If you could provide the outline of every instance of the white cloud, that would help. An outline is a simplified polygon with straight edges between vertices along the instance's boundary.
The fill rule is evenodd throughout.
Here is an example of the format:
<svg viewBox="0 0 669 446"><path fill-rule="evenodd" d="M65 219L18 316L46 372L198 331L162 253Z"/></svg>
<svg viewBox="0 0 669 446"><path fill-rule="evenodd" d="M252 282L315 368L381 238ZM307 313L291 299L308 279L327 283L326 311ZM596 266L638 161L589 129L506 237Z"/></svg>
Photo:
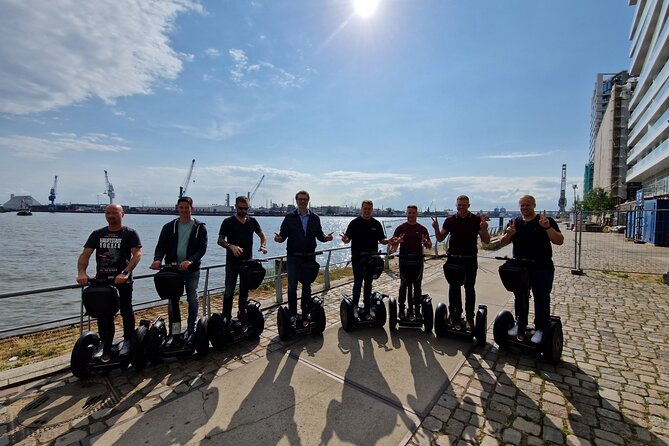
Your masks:
<svg viewBox="0 0 669 446"><path fill-rule="evenodd" d="M205 55L213 59L213 58L217 58L220 57L221 54L219 50L214 48L207 48L205 51Z"/></svg>
<svg viewBox="0 0 669 446"><path fill-rule="evenodd" d="M175 79L182 68L182 60L189 60L189 55L177 53L171 48L168 35L178 14L190 11L204 11L199 4L190 0L99 0L88 2L69 0L5 0L0 18L0 99L0 111L13 114L25 114L61 108L94 98L110 103L119 97L137 94L149 94L161 81Z"/></svg>
<svg viewBox="0 0 669 446"><path fill-rule="evenodd" d="M84 152L88 151L99 152L119 152L131 150L129 146L123 144L127 142L116 135L111 135L92 133L84 135L79 135L67 133L55 133L43 138L28 136L12 136L4 137L0 136L0 150L5 150L18 157L24 158L41 159L54 159L58 153L69 151L76 152Z"/></svg>
<svg viewBox="0 0 669 446"><path fill-rule="evenodd" d="M553 154L554 152L515 152L504 154L499 154L483 156L480 158L491 159L509 159L528 158L545 157Z"/></svg>
<svg viewBox="0 0 669 446"><path fill-rule="evenodd" d="M300 88L307 80L307 76L311 73L311 69L306 69L304 75L293 74L280 67L276 66L270 62L262 61L255 63L250 63L249 58L243 50L234 48L227 51L234 63L230 71L230 75L233 82L238 85L245 88L257 87L265 84L276 85L283 88Z"/></svg>

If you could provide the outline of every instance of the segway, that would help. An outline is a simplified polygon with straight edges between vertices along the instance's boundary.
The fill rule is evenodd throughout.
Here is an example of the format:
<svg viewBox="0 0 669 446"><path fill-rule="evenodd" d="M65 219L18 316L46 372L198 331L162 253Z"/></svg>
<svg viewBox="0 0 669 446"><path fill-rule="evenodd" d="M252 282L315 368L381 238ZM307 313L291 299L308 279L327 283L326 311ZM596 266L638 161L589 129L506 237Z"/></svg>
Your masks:
<svg viewBox="0 0 669 446"><path fill-rule="evenodd" d="M133 340L127 346L125 340L114 340L111 349L109 362L102 362L103 350L102 341L97 333L89 331L84 333L82 324L79 338L74 345L71 355L70 367L73 375L79 378L86 378L94 372L102 372L117 368L124 370L131 364L135 369L140 370L146 366L147 362L145 355L137 347L146 334L146 327L140 325L135 331ZM113 317L119 309L119 296L117 288L103 280L91 279L88 286L82 290L82 302L88 316L92 318L107 317Z"/></svg>
<svg viewBox="0 0 669 446"><path fill-rule="evenodd" d="M487 305L479 305L475 317L473 329L467 330L466 326L461 319L460 315L448 317L448 310L447 305L442 302L437 305L434 318L434 324L435 334L439 337L444 337L450 335L467 338L471 340L475 340L478 346L484 346L486 343L487 319ZM466 271L463 266L452 263L445 263L443 266L444 275L450 287L462 287L465 281ZM471 260L472 256L447 255L447 257Z"/></svg>
<svg viewBox="0 0 669 446"><path fill-rule="evenodd" d="M426 332L431 332L433 327L434 318L432 300L428 293L420 296L414 296L413 286L409 286L407 290L407 302L409 307L409 311L398 311L398 304L395 298L389 298L389 326L390 330L394 331L401 327L421 328ZM419 276L422 266L422 255L399 255L399 262L400 274L408 282L413 282ZM417 307L416 302L421 310L421 315L414 315L413 310Z"/></svg>
<svg viewBox="0 0 669 446"><path fill-rule="evenodd" d="M323 301L320 297L310 296L310 300L306 304L306 311L297 314L295 318L291 318L290 312L287 305L279 306L277 313L277 327L280 340L285 341L295 335L319 335L323 333L326 325L326 319ZM300 255L302 263L301 274L297 277L302 286L311 284L315 281L320 269L320 265L315 259L315 255L319 253Z"/></svg>
<svg viewBox="0 0 669 446"><path fill-rule="evenodd" d="M175 264L163 267L154 276L154 285L160 298L168 301L167 305L170 305L173 313L172 336L168 336L168 327L163 317L159 316L152 322L142 319L139 325L147 327L147 333L141 344L149 361L153 363L159 363L165 358L191 356L196 352L201 356L205 356L209 349L209 341L207 335L207 317L202 317L197 320L195 332L186 334L181 332L181 315L179 301L184 292L185 282L184 277Z"/></svg>
<svg viewBox="0 0 669 446"><path fill-rule="evenodd" d="M228 320L220 313L214 313L209 319L208 327L209 335L209 339L213 347L217 349L222 349L230 345L249 339L257 339L264 330L265 320L260 308L260 303L250 299L245 305L245 314L241 310L239 315ZM263 282L266 272L260 260L251 259L243 261L243 264L240 275L240 289L249 290L257 289Z"/></svg>
<svg viewBox="0 0 669 446"><path fill-rule="evenodd" d="M386 322L387 316L384 301L389 296L373 291L369 298L369 308L361 308L353 302L352 298L346 294L342 294L342 299L340 305L340 319L342 327L345 331L349 331L357 327L382 327ZM368 254L362 253L364 264L363 269L364 281L371 280L375 280L379 278L384 269L384 262L379 253Z"/></svg>
<svg viewBox="0 0 669 446"><path fill-rule="evenodd" d="M519 340L516 336L512 336L507 333L515 325L515 318L509 310L503 310L496 316L493 327L493 336L500 349L511 347L516 347L524 351L533 352L553 363L559 362L563 348L563 332L561 320L558 316L550 315L550 326L544 331L541 343L535 345L530 339L536 330L528 326L523 334L524 340ZM506 262L499 267L500 277L506 289L511 292L518 293L524 293L525 297L522 304L529 305L530 292L528 271L527 267L531 264L533 260L517 259L505 257L495 257Z"/></svg>

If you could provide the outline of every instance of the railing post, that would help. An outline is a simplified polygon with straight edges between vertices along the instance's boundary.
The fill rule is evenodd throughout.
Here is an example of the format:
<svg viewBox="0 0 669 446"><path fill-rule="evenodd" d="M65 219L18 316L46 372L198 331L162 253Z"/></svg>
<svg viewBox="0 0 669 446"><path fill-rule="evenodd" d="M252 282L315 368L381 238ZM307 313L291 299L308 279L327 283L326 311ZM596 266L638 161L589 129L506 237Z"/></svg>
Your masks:
<svg viewBox="0 0 669 446"><path fill-rule="evenodd" d="M583 271L580 265L581 243L581 239L582 235L581 232L583 227L582 220L582 216L580 212L575 212L575 223L573 227L574 235L574 267L571 272L574 275L583 275Z"/></svg>
<svg viewBox="0 0 669 446"><path fill-rule="evenodd" d="M83 333L83 317L84 313L83 296L83 290L84 288L82 286L81 290L80 309L80 337Z"/></svg>
<svg viewBox="0 0 669 446"><path fill-rule="evenodd" d="M283 257L275 260L275 297L276 303L282 303L283 301L282 282L281 278L283 266Z"/></svg>
<svg viewBox="0 0 669 446"><path fill-rule="evenodd" d="M331 260L332 251L328 251L328 255L325 267L324 274L324 288L325 290L329 290L331 285L330 280L330 270L329 268Z"/></svg>
<svg viewBox="0 0 669 446"><path fill-rule="evenodd" d="M209 268L205 268L205 280L202 300L203 316L211 316L211 304L208 287L209 277Z"/></svg>

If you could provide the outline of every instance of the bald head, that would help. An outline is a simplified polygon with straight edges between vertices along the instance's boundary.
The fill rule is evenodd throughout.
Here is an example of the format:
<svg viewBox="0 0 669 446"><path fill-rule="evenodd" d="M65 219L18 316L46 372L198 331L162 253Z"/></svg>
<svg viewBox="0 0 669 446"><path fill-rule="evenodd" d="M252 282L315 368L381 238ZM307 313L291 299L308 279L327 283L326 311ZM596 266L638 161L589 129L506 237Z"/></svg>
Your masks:
<svg viewBox="0 0 669 446"><path fill-rule="evenodd" d="M105 218L108 224L108 228L113 231L120 230L122 227L122 221L124 214L122 206L118 204L113 203L105 206Z"/></svg>

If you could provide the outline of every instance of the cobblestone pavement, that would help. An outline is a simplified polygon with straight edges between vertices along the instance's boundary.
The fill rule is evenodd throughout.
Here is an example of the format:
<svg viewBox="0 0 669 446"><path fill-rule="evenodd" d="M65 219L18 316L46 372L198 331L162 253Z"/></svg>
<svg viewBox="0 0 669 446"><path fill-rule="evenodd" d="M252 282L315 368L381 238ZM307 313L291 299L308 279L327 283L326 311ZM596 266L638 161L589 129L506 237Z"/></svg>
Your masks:
<svg viewBox="0 0 669 446"><path fill-rule="evenodd" d="M435 444L528 445L552 444L617 445L669 445L669 298L669 289L658 276L638 277L589 271L583 276L572 275L569 268L557 268L553 295L553 312L563 318L565 341L562 361L555 366L528 355L513 351L499 351L492 341L491 328L489 332L490 345L469 351L464 363L417 430L406 437L411 445ZM259 341L240 344L233 348L210 353L206 359L172 361L152 366L142 371L113 372L86 382L89 389L101 388L99 400L85 400L82 407L73 408L75 380L69 373L62 373L34 382L0 390L0 446L16 443L30 445L77 443L121 421L134 417L181 395L207 385L214 379L264 356L266 351L280 350L290 344L278 340L273 309L266 314L266 328ZM340 287L325 294L328 325L339 324L339 295L344 291ZM398 278L384 274L375 284L376 290L395 295ZM441 260L433 260L426 267L425 282L441 276ZM61 398L30 411L42 395L59 393ZM573 253L567 243L556 250L556 258L566 261ZM500 254L510 253L506 247Z"/></svg>
<svg viewBox="0 0 669 446"><path fill-rule="evenodd" d="M645 276L587 271L586 275L572 275L569 268L557 268L552 297L553 314L559 315L564 325L565 344L561 363L554 365L515 351L500 351L494 344L472 351L452 382L411 440L410 444L544 445L669 445L669 290L658 275ZM656 253L658 248L650 245L637 245L618 239L632 253L640 266L667 271L666 254L648 256L649 252ZM573 243L570 236L562 247L553 247L557 265L570 265L568 256L573 255ZM602 243L596 256L591 250L588 260L591 267L605 268L611 262ZM598 237L618 237L612 234L585 234L592 240ZM513 312L513 301L508 301L506 308Z"/></svg>

